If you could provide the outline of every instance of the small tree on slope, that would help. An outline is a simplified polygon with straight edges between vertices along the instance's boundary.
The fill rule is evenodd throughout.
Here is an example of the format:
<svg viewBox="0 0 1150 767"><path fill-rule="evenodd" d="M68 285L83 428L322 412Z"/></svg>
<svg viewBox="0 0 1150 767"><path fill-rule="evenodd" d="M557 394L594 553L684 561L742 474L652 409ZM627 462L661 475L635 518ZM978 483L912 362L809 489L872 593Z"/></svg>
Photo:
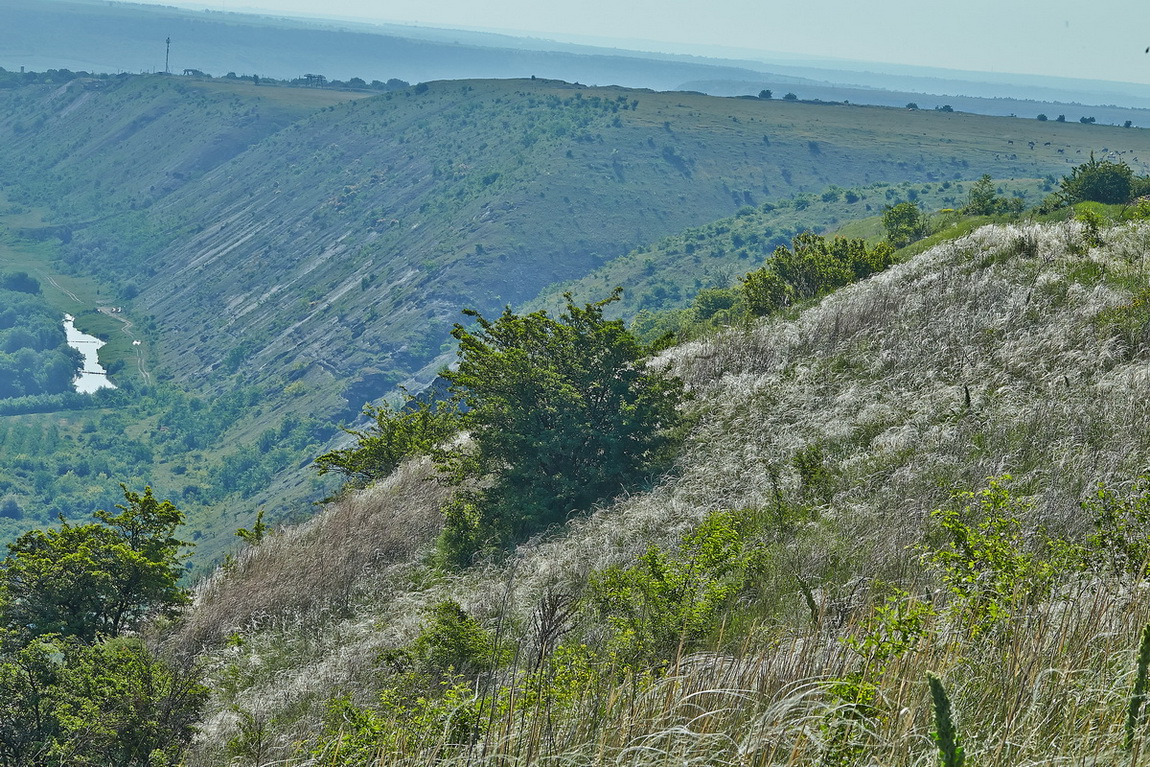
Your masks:
<svg viewBox="0 0 1150 767"><path fill-rule="evenodd" d="M476 320L477 330L456 326L452 333L459 342L457 369L444 374L467 411L463 420L473 439L473 450L445 460L452 481L458 484L477 482L457 495L453 507L448 509L445 548L448 556L461 564L486 545L506 546L564 520L568 514L620 493L657 467L674 443L673 433L681 418L679 408L684 396L681 381L646 371L642 361L647 352L621 321L604 319L603 308L618 297L618 291L608 300L579 307L567 295L567 306L558 319L542 311L518 316L508 309L492 321L471 310L464 313Z"/></svg>

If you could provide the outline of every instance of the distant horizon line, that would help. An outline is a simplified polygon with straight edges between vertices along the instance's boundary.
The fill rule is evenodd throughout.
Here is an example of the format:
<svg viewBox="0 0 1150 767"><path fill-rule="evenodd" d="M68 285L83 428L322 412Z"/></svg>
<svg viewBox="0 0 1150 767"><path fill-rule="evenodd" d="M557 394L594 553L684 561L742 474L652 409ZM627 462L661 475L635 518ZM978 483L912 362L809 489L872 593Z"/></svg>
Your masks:
<svg viewBox="0 0 1150 767"><path fill-rule="evenodd" d="M398 27L436 32L457 32L504 37L520 41L586 47L613 52L699 58L731 64L806 66L833 71L892 76L907 76L954 81L970 80L971 76L984 79L972 80L981 84L1012 84L1014 78L1030 78L1049 83L1104 84L1145 89L1145 96L1150 97L1150 83L1123 80L1071 77L1019 71L960 69L930 65L835 57L812 53L733 47L720 45L675 42L642 38L628 38L547 31L461 25L447 26L433 22L373 18L356 16L328 15L245 6L241 8L228 8L183 0L167 0L163 3L134 0L79 0L90 4L166 8L191 12L205 11L251 17L322 23L349 24L379 28Z"/></svg>

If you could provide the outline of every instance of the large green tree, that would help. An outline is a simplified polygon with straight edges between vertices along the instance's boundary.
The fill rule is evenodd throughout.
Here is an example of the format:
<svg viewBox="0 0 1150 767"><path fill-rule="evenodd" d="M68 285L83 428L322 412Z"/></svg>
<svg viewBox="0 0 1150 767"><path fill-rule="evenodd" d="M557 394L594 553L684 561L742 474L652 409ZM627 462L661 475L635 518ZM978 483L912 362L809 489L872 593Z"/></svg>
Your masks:
<svg viewBox="0 0 1150 767"><path fill-rule="evenodd" d="M0 592L4 625L29 636L60 634L91 643L100 637L116 636L134 627L150 612L171 613L188 601L188 592L177 583L183 571L181 551L186 544L174 536L184 517L169 501L159 501L147 487L142 495L122 486L126 503L117 505L118 513L96 511L97 522L75 525L63 521L59 528L30 531L9 545L9 554L0 566Z"/></svg>
<svg viewBox="0 0 1150 767"><path fill-rule="evenodd" d="M568 294L566 308L557 319L542 311L520 316L508 309L493 321L472 310L464 313L476 321L473 329L457 324L452 333L459 343L457 368L443 373L466 411L465 425L472 437L472 448L448 461L455 481L471 487L461 492L447 514L446 549L459 562L486 545L506 546L565 519L572 511L584 510L633 486L664 459L673 443L684 395L681 381L650 370L644 365L645 349L620 321L604 318L604 307L618 298L618 291L609 299L579 307Z"/></svg>

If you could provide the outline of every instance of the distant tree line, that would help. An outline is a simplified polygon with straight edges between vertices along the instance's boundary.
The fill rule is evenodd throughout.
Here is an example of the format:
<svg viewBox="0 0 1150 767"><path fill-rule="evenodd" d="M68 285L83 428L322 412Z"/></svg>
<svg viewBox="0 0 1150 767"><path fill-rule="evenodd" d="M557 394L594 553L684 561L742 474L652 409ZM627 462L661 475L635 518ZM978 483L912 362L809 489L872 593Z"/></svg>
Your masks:
<svg viewBox="0 0 1150 767"><path fill-rule="evenodd" d="M376 79L369 81L359 77L353 77L346 80L330 79L320 74L308 74L292 79L277 79L256 74L239 75L233 70L218 78L200 69L188 68L183 70L183 76L213 79L248 81L256 85L297 85L335 89L355 89L385 92L404 89L410 86L409 82L396 78L383 81ZM0 66L0 89L10 89L25 85L66 83L79 78L92 79L108 79L130 76L122 74L116 75L64 69L50 69L43 72L23 71L19 72L9 71Z"/></svg>
<svg viewBox="0 0 1150 767"><path fill-rule="evenodd" d="M91 73L86 71L74 71L66 69L51 69L41 72L23 71L19 72L9 71L0 66L0 89L10 89L33 84L51 84L66 83L78 78L89 78L108 79L114 77L127 76Z"/></svg>

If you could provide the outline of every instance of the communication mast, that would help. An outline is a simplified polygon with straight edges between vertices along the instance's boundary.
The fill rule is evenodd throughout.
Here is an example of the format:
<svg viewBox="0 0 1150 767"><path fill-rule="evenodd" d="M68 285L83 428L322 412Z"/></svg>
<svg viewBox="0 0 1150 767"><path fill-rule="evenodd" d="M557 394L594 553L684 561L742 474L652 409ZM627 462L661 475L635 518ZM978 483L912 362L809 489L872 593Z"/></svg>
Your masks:
<svg viewBox="0 0 1150 767"><path fill-rule="evenodd" d="M170 36L166 38L165 70L165 74L170 74L169 62L171 38Z"/></svg>

